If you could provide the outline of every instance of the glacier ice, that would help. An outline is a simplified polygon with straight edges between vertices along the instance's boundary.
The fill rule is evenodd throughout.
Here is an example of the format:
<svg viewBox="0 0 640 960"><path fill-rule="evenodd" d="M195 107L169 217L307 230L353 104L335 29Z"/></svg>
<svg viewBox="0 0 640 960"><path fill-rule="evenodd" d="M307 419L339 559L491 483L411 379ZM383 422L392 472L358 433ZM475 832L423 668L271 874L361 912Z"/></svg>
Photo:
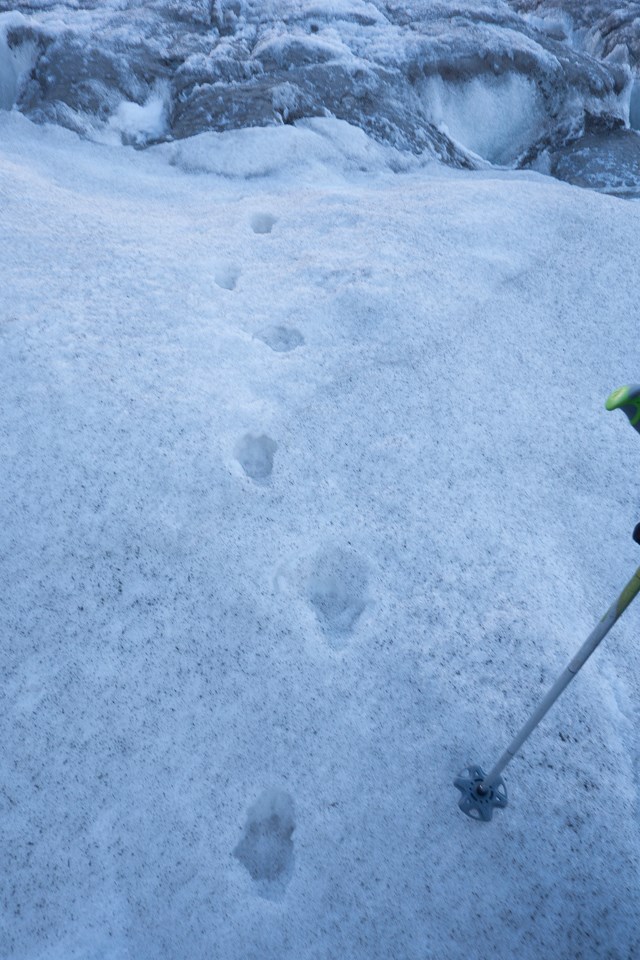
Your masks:
<svg viewBox="0 0 640 960"><path fill-rule="evenodd" d="M109 0L99 5L90 0L54 4L51 0L0 1L0 12L12 10L0 54L0 94L4 108L16 107L34 121L59 123L95 140L111 134L136 147L211 131L294 123L301 119L332 117L355 125L377 140L414 154L426 153L457 167L475 167L486 162L518 167L532 163L546 150L582 134L588 116L628 122L631 74L639 52L629 11L615 16L601 3L590 32L576 3L550 7L528 0L461 0L457 3L419 0L214 0Z"/></svg>

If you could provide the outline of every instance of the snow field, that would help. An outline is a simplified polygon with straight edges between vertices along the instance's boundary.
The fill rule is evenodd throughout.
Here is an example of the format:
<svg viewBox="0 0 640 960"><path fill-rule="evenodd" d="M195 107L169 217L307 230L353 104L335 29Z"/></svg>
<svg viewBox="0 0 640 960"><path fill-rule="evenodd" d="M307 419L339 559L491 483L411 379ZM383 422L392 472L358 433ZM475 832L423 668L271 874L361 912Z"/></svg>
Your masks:
<svg viewBox="0 0 640 960"><path fill-rule="evenodd" d="M15 958L395 958L411 960L486 956L633 957L638 933L638 658L631 610L509 771L510 806L486 830L459 814L452 778L468 760L490 764L635 568L637 436L602 406L611 387L636 379L638 207L531 175L457 174L429 166L394 175L392 155L338 124L240 132L141 153L87 143L9 114L0 116L2 461L0 570L8 599L0 616L6 661L0 768L3 844L0 955Z"/></svg>

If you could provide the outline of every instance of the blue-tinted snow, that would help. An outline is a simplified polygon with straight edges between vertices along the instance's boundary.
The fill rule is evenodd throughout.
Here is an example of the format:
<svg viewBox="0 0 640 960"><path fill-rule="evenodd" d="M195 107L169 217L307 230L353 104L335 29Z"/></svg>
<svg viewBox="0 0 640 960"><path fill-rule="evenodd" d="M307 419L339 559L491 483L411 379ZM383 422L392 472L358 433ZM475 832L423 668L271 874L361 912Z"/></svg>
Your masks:
<svg viewBox="0 0 640 960"><path fill-rule="evenodd" d="M337 120L199 136L142 152L81 141L72 133L0 113L0 361L2 710L0 714L1 956L15 960L330 960L586 957L626 960L637 952L640 906L637 610L631 609L508 771L510 806L486 829L460 815L452 778L469 760L489 765L638 564L629 533L637 519L638 438L622 416L602 409L610 388L637 379L639 207L530 173L458 172L412 160Z"/></svg>

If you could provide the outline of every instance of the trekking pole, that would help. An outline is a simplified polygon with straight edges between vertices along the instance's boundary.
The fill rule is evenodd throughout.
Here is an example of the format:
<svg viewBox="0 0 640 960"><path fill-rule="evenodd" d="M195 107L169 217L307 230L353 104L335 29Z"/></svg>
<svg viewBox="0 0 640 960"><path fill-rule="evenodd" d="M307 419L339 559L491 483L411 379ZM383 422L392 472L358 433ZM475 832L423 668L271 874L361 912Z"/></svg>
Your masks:
<svg viewBox="0 0 640 960"><path fill-rule="evenodd" d="M552 706L640 591L640 566L601 620L557 679L532 715L512 741L487 775L480 766L474 764L467 766L453 782L460 793L459 808L472 819L491 821L494 808L504 808L507 804L507 791L501 774ZM621 409L626 413L632 425L640 432L640 386L618 388L606 401L607 410ZM633 539L640 545L640 522L633 532Z"/></svg>

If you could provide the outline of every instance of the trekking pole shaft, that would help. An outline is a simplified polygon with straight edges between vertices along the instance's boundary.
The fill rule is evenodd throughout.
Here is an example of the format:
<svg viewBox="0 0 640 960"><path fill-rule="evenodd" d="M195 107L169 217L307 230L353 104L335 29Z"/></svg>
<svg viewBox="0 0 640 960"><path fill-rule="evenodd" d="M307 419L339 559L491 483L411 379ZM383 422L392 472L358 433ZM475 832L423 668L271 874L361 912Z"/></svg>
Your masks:
<svg viewBox="0 0 640 960"><path fill-rule="evenodd" d="M640 591L640 567L636 572L617 599L555 682L530 718L513 740L495 765L486 776L482 785L488 788L497 780L502 772L546 714L551 707L607 634L635 597Z"/></svg>

